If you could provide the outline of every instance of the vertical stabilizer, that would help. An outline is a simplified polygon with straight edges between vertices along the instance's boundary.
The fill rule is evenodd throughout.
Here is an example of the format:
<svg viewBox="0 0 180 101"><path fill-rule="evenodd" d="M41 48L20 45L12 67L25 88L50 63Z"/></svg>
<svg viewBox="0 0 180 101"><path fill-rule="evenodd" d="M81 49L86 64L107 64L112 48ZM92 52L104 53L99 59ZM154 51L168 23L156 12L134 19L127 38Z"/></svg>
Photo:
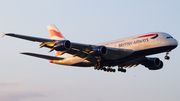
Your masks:
<svg viewBox="0 0 180 101"><path fill-rule="evenodd" d="M55 25L51 24L53 25L49 25L47 26L50 36L50 38L56 40L65 40L65 39L61 33L60 32Z"/></svg>
<svg viewBox="0 0 180 101"><path fill-rule="evenodd" d="M50 38L56 40L65 40L65 39L61 33L60 32L55 25L51 24L53 25L49 25L47 26L50 36ZM55 53L56 57L60 55L61 53L61 51L55 51Z"/></svg>

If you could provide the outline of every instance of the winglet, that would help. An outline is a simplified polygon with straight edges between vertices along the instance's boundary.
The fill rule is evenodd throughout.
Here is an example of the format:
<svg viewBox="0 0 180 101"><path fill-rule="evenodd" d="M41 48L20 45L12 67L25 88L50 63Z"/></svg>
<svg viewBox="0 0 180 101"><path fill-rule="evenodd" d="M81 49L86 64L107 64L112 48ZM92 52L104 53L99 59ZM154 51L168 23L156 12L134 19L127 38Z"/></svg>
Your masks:
<svg viewBox="0 0 180 101"><path fill-rule="evenodd" d="M2 32L3 36L2 34L2 38L6 35L4 34L6 33Z"/></svg>

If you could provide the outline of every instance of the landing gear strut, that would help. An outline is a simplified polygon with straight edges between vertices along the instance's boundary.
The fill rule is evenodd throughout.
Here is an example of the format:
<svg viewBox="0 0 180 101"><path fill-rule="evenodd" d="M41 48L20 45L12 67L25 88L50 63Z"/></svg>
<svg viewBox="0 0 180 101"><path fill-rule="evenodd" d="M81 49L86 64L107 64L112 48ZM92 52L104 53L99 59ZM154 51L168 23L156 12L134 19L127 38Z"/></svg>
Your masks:
<svg viewBox="0 0 180 101"><path fill-rule="evenodd" d="M169 52L166 52L166 56L164 57L167 61L168 60L171 58L168 56Z"/></svg>

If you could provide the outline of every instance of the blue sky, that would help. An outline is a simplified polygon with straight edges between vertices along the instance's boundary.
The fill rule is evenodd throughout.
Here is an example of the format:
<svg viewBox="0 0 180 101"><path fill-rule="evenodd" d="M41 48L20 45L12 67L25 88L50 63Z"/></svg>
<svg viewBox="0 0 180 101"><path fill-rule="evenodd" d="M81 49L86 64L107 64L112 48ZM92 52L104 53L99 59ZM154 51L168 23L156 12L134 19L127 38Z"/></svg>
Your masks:
<svg viewBox="0 0 180 101"><path fill-rule="evenodd" d="M129 69L128 69L126 74L120 72L110 73L100 71L96 71L92 68L86 68L65 66L61 65L51 64L46 60L25 56L18 53L23 52L32 52L50 55L54 55L54 53L48 53L49 49L45 48L39 49L39 43L37 43L5 36L6 37L0 39L1 52L0 53L0 101L51 101L49 100L58 101L56 100L69 101L73 100L76 101L101 101L108 101L110 100L117 101L121 100L126 101L138 100L139 101L163 101L176 101L180 100L180 84L179 51L179 47L178 47L170 53L171 61L164 60L165 53L151 56L153 57L159 57L164 63L164 68L157 71L151 71L141 66ZM46 38L50 38L46 26L50 24L55 24L63 34L65 38L74 42L78 42L90 44L95 44L127 37L145 33L158 31L165 32L170 34L179 41L180 39L179 31L180 21L180 13L179 0L118 0L92 0L88 1L80 0L38 0L5 0L0 2L0 32L11 32L15 33Z"/></svg>

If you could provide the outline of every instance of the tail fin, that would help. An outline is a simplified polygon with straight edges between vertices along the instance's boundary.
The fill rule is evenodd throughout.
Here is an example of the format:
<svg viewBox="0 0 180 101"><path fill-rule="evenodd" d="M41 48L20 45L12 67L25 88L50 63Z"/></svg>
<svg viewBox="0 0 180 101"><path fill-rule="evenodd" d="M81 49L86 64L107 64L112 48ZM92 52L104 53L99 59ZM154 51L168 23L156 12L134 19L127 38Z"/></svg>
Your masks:
<svg viewBox="0 0 180 101"><path fill-rule="evenodd" d="M51 24L53 25L49 25L47 26L50 36L51 39L60 40L65 40L65 39L61 33L60 32L55 25Z"/></svg>
<svg viewBox="0 0 180 101"><path fill-rule="evenodd" d="M50 36L50 38L56 40L65 40L65 39L61 33L60 32L55 25L51 24L53 25L49 25L47 26ZM56 57L60 55L61 53L61 51L55 51L55 53Z"/></svg>

